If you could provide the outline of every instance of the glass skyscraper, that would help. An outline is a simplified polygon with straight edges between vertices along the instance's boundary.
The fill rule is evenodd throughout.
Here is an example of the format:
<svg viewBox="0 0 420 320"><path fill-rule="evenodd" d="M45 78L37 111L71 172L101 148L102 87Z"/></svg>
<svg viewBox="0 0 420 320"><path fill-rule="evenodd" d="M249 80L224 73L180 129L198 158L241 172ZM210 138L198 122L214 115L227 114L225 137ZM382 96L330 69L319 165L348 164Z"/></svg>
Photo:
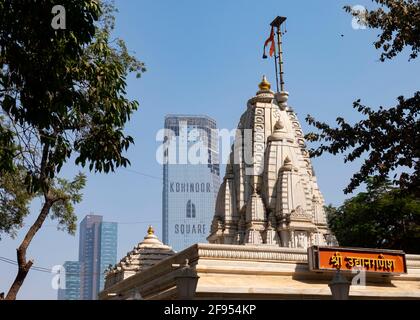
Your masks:
<svg viewBox="0 0 420 320"><path fill-rule="evenodd" d="M216 131L216 121L207 116L195 115L167 115L165 119L164 128L165 128L163 176L163 202L162 206L163 226L163 242L173 247L174 250L179 251L195 243L202 242L207 242L206 238L210 231L211 223L214 213L215 202L220 183L220 174L218 154L218 135Z"/></svg>
<svg viewBox="0 0 420 320"><path fill-rule="evenodd" d="M110 265L114 266L117 261L117 223L111 222L102 222L100 232L100 264L99 268L101 275L99 279L99 291L103 290L105 281L104 272Z"/></svg>
<svg viewBox="0 0 420 320"><path fill-rule="evenodd" d="M109 265L115 265L117 258L117 223L111 222L102 222L102 216L94 215L87 215L82 221L80 225L79 255L80 269L80 290L81 294L80 298L83 300L96 300L99 292L103 289L105 272Z"/></svg>
<svg viewBox="0 0 420 320"><path fill-rule="evenodd" d="M65 289L58 289L58 300L80 300L80 263L77 261L66 261L63 265L65 271L64 276L65 274Z"/></svg>

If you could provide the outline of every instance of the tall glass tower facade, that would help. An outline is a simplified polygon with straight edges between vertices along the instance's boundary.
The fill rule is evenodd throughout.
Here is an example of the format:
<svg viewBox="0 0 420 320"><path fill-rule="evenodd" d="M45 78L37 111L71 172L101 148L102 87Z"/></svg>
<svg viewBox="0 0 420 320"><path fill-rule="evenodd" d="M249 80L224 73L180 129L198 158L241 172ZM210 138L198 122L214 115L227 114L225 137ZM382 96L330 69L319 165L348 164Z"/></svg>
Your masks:
<svg viewBox="0 0 420 320"><path fill-rule="evenodd" d="M63 265L65 271L64 276L65 274L65 289L58 289L58 300L80 300L80 263L77 261L65 261Z"/></svg>
<svg viewBox="0 0 420 320"><path fill-rule="evenodd" d="M117 234L118 230L117 227L117 223L111 222L102 222L100 230L100 256L99 269L101 275L99 279L99 291L103 290L105 281L104 271L111 265L114 266L117 261Z"/></svg>
<svg viewBox="0 0 420 320"><path fill-rule="evenodd" d="M102 216L96 215L87 215L82 221L80 225L79 255L80 269L80 290L81 294L80 298L83 300L96 300L99 292L103 289L104 281L104 274L105 270L110 264L115 265L117 258L117 223L111 222L102 222Z"/></svg>
<svg viewBox="0 0 420 320"><path fill-rule="evenodd" d="M220 174L218 154L218 135L216 131L216 122L209 117L198 115L167 115L165 119L164 128L165 128L163 176L163 202L162 206L163 228L163 242L171 246L175 251L179 251L195 243L202 242L207 242L206 238L209 234L216 198L220 183Z"/></svg>

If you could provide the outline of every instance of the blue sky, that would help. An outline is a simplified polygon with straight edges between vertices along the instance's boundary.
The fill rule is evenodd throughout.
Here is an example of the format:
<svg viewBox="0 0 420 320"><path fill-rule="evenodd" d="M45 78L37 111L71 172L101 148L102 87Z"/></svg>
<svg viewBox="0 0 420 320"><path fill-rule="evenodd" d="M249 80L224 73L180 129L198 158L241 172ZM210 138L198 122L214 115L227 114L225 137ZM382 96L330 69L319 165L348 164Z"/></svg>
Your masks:
<svg viewBox="0 0 420 320"><path fill-rule="evenodd" d="M420 80L414 70L420 66L418 61L409 62L406 53L387 63L378 62L379 52L372 47L378 31L352 29L351 17L342 10L344 4L374 7L372 1L334 0L302 1L270 0L253 1L249 0L210 1L171 0L140 1L136 0L116 0L118 9L116 35L125 39L129 48L146 64L148 70L141 79L130 78L128 82L128 96L140 102L140 107L125 130L135 138L136 144L127 152L133 167L109 175L89 174L83 202L77 206L76 211L80 221L89 212L103 215L105 220L119 222L118 257L122 256L144 237L149 224L155 225L158 237L161 233L161 221L162 167L156 162L155 153L159 145L155 138L157 131L163 127L164 116L169 113L206 114L216 119L219 128L234 129L245 109L247 100L254 95L263 74L274 84L273 61L261 59L263 44L269 33L269 24L276 15L287 16L287 33L284 39L284 52L286 89L290 94L289 102L298 114L305 132L310 131L304 119L308 113L331 124L339 114L350 121L358 121L358 115L351 107L354 100L361 98L364 103L371 106L391 106L399 95L409 95L419 88ZM35 258L35 266L50 267L78 257L78 238L56 230L55 221L47 220L44 227L34 239L29 249L28 258ZM313 161L319 185L327 203L338 205L346 198L342 191L358 164L344 164L341 156L326 155ZM52 274L31 271L18 297L22 299L56 299L56 291L51 288ZM13 259L23 233L35 218L39 204L34 202L32 213L16 240L6 236L0 241L0 255ZM16 267L0 262L0 291L7 291L16 273ZM64 175L70 177L80 170L71 164L64 169Z"/></svg>

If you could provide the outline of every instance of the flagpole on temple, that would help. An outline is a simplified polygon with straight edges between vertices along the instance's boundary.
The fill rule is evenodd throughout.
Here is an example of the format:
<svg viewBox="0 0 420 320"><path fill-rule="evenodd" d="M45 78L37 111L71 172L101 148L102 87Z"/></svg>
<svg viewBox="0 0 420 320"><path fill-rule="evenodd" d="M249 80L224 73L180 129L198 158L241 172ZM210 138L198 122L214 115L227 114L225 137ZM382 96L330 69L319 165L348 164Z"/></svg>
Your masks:
<svg viewBox="0 0 420 320"><path fill-rule="evenodd" d="M285 22L287 18L285 17L278 16L271 22L271 26L276 28L277 30L277 47L278 57L275 57L278 63L278 71L276 66L276 80L278 76L280 80L280 92L284 92L284 74L283 61L282 40L281 25Z"/></svg>
<svg viewBox="0 0 420 320"><path fill-rule="evenodd" d="M267 59L268 58L266 54L266 46L271 43L270 48L269 55L272 56L274 55L275 72L276 76L276 88L278 93L279 91L279 87L278 66L277 61L278 59L276 51L275 39L274 26L272 26L269 38L265 41L263 51L263 59Z"/></svg>
<svg viewBox="0 0 420 320"><path fill-rule="evenodd" d="M276 87L278 93L279 91L279 83L278 70L277 59L278 61L276 50L275 48L274 55L275 70L276 78Z"/></svg>

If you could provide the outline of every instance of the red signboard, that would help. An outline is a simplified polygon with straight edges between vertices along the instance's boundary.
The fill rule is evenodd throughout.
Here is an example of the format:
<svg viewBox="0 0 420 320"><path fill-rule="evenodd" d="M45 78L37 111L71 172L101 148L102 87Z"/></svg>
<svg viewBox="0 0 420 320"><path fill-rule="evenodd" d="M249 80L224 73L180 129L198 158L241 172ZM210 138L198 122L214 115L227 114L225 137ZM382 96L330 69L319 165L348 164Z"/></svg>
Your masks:
<svg viewBox="0 0 420 320"><path fill-rule="evenodd" d="M343 271L364 270L368 272L400 274L407 272L406 265L405 253L401 251L390 250L355 248L331 247L326 247L314 246L308 249L308 258L310 270L315 271L330 271L339 270Z"/></svg>

